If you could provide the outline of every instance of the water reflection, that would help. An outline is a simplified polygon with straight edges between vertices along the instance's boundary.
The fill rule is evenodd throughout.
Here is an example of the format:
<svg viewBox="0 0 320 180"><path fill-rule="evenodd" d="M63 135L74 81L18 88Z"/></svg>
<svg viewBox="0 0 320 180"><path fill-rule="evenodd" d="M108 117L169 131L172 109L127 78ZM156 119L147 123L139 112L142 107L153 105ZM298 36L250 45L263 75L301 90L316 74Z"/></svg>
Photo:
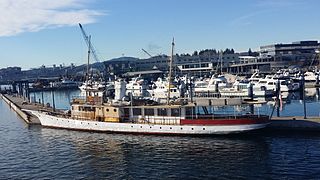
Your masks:
<svg viewBox="0 0 320 180"><path fill-rule="evenodd" d="M242 136L232 136L227 138L219 136L215 137L179 137L157 136L146 136L118 134L91 133L49 129L43 128L41 132L42 141L49 146L54 138L54 144L59 143L56 141L63 141L68 150L75 157L80 157L83 165L90 171L106 175L111 178L148 178L168 177L175 178L181 177L192 178L206 177L217 178L222 176L231 177L225 172L239 171L238 175L242 177L254 169L257 171L264 171L265 164L269 149L268 145L263 138L254 137L250 135ZM243 166L244 163L248 165Z"/></svg>

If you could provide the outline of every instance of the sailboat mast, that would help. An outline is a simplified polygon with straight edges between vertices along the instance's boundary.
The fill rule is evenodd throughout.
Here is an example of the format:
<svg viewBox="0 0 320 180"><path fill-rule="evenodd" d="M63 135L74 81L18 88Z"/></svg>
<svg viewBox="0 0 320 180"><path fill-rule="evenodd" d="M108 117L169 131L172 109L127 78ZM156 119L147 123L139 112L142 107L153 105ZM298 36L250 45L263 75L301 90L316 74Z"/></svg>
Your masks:
<svg viewBox="0 0 320 180"><path fill-rule="evenodd" d="M167 104L171 103L170 102L170 94L171 88L172 72L173 59L174 47L175 44L174 43L174 38L173 37L172 43L171 54L169 67L169 71L168 86L168 91Z"/></svg>
<svg viewBox="0 0 320 180"><path fill-rule="evenodd" d="M219 54L220 66L220 74L222 74L222 70L223 66L222 65L222 61L223 51L221 50Z"/></svg>

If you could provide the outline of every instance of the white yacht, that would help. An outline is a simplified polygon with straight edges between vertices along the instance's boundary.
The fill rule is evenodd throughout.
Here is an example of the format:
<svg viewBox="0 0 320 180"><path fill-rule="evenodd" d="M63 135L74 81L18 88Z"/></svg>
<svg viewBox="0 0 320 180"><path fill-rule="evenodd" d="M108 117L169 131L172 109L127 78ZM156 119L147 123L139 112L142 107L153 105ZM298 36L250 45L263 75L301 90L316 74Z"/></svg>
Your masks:
<svg viewBox="0 0 320 180"><path fill-rule="evenodd" d="M147 88L147 84L146 84L145 80L140 77L133 77L126 85L126 95L130 96L129 95L131 92L132 96L139 97L143 97L148 96Z"/></svg>
<svg viewBox="0 0 320 180"><path fill-rule="evenodd" d="M181 90L173 83L170 84L170 88L169 87L168 89L168 84L169 84L167 80L163 80L162 78L158 78L157 81L153 82L152 89L146 91L149 93L150 97L155 98L160 100L158 101L163 101L163 102L168 98L169 94L169 89L170 89L170 99L175 99L180 98L181 94Z"/></svg>
<svg viewBox="0 0 320 180"><path fill-rule="evenodd" d="M267 90L271 90L276 91L276 86L279 80L280 86L281 93L282 92L286 92L294 90L292 84L288 83L288 80L280 79L274 79L273 76L269 75L268 75L264 78L260 78L258 82L252 81L254 88L258 88L262 89L265 88Z"/></svg>
<svg viewBox="0 0 320 180"><path fill-rule="evenodd" d="M223 75L215 76L217 75L211 75L213 76L209 79L199 80L194 82L194 91L195 93L210 92L218 92L220 88L221 89L228 87L231 87L231 85Z"/></svg>
<svg viewBox="0 0 320 180"><path fill-rule="evenodd" d="M237 81L231 86L233 87L223 88L219 90L221 96L224 97L251 97L249 96L256 97L267 97L275 95L273 90L267 90L266 88L262 88L257 86L253 86L253 84L249 82ZM252 89L252 90L250 89L251 87Z"/></svg>

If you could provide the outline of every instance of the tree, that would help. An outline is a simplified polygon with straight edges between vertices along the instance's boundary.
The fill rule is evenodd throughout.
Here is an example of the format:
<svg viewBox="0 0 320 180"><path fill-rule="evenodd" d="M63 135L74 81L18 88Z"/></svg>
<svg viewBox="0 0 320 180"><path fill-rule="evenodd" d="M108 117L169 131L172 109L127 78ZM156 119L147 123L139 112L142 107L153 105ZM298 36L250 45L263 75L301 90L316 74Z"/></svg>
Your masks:
<svg viewBox="0 0 320 180"><path fill-rule="evenodd" d="M198 54L198 52L197 51L193 51L195 52L191 55L193 56L197 56Z"/></svg>

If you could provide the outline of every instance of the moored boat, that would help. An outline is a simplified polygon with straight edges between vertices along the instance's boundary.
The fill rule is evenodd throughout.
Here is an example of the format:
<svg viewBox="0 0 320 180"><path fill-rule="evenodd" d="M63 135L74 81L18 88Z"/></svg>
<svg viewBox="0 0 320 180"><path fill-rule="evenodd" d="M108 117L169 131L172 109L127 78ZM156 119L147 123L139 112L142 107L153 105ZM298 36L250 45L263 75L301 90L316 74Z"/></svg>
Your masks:
<svg viewBox="0 0 320 180"><path fill-rule="evenodd" d="M239 133L263 128L269 123L269 117L264 115L221 115L213 114L201 115L194 112L199 107L192 105L175 105L165 106L161 105L155 106L118 106L109 104L107 105L88 105L87 103L74 105L72 107L71 115L62 114L58 114L51 112L40 112L32 111L40 120L41 124L46 127L60 128L78 130L98 131L107 132L135 133L150 134L187 134L191 135L212 134L224 134Z"/></svg>

